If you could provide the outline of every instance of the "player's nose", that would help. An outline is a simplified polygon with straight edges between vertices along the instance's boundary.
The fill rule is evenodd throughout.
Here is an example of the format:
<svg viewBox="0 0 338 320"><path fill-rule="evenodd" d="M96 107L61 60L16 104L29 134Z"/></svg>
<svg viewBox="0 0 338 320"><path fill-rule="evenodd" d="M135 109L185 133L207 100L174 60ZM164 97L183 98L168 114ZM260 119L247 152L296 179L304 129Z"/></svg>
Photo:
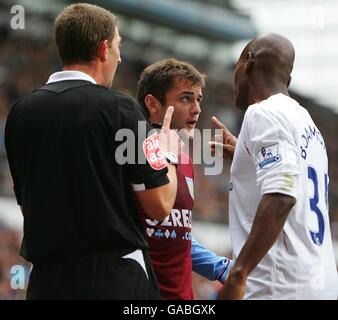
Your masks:
<svg viewBox="0 0 338 320"><path fill-rule="evenodd" d="M191 110L192 114L199 114L201 113L201 109L199 101L195 100L194 100Z"/></svg>

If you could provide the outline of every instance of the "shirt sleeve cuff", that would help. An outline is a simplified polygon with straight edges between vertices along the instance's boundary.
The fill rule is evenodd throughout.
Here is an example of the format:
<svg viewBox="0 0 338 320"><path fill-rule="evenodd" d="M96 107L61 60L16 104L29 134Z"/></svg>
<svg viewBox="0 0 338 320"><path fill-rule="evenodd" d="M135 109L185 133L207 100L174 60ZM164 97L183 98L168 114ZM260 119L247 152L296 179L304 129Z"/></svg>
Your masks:
<svg viewBox="0 0 338 320"><path fill-rule="evenodd" d="M290 174L284 173L286 174L282 174L273 176L267 178L263 181L261 191L262 195L270 193L278 193L290 196L296 199L297 199L297 175L295 174Z"/></svg>
<svg viewBox="0 0 338 320"><path fill-rule="evenodd" d="M138 184L134 183L133 182L132 187L135 192L142 191L149 189L150 189L164 185L169 183L170 181L166 174L151 180Z"/></svg>
<svg viewBox="0 0 338 320"><path fill-rule="evenodd" d="M225 281L234 263L234 261L229 259L228 258L224 268L218 277L217 280L223 284Z"/></svg>

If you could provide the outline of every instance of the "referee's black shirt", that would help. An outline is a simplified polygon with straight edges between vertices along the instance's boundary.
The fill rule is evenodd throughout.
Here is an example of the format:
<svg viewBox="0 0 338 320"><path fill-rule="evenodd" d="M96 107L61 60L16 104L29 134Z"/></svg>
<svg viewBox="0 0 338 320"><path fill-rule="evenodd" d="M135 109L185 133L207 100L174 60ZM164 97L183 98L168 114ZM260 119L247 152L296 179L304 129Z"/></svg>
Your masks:
<svg viewBox="0 0 338 320"><path fill-rule="evenodd" d="M33 262L46 256L61 255L70 255L88 251L97 251L109 249L143 249L147 248L140 219L137 212L131 184L143 184L146 188L159 186L168 183L167 168L156 172L148 164L134 165L130 164L120 165L115 161L115 150L125 141L115 141L115 133L122 128L128 128L134 131L136 143L138 139L137 130L139 120L146 121L135 101L128 97L87 81L79 80L70 80L48 84L21 99L14 104L8 117L6 125L5 140L8 159L14 183L14 188L18 204L23 207L24 221L24 239L22 244L21 253L25 258ZM147 122L147 130L152 129Z"/></svg>

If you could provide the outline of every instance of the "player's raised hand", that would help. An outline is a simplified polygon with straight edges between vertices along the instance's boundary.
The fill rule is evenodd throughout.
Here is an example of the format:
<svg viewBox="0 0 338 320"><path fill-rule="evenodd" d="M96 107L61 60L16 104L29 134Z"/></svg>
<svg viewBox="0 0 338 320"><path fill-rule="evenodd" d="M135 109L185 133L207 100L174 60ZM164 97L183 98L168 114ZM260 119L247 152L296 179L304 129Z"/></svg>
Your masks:
<svg viewBox="0 0 338 320"><path fill-rule="evenodd" d="M226 159L233 159L234 151L236 146L237 140L237 138L230 132L226 126L222 123L214 116L211 119L214 124L216 128L222 130L222 134L221 141L217 141L217 137L214 136L210 142L209 143L210 147L213 152L215 152L216 148L223 148L223 157Z"/></svg>
<svg viewBox="0 0 338 320"><path fill-rule="evenodd" d="M168 131L170 130L170 128L172 117L174 111L174 107L173 106L169 106L166 111L163 121L161 130Z"/></svg>
<svg viewBox="0 0 338 320"><path fill-rule="evenodd" d="M159 134L160 140L160 146L164 153L165 152L169 152L174 153L178 157L180 153L182 148L182 144L181 139L178 135L176 131L170 129L171 122L173 113L174 112L174 108L173 106L169 106L165 114L163 121L162 127Z"/></svg>

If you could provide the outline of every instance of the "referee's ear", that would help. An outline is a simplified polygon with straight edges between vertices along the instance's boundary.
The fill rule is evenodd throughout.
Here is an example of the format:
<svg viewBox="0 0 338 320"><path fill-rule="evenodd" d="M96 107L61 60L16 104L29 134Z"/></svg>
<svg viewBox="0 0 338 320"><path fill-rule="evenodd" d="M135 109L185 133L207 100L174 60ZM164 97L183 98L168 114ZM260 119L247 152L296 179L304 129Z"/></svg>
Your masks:
<svg viewBox="0 0 338 320"><path fill-rule="evenodd" d="M160 114L161 108L162 107L160 102L159 102L157 98L150 94L148 94L145 98L144 102L149 112L151 117L157 116Z"/></svg>
<svg viewBox="0 0 338 320"><path fill-rule="evenodd" d="M101 41L98 47L97 52L98 57L101 62L104 62L108 60L108 51L109 45L108 40L104 40L102 41Z"/></svg>

